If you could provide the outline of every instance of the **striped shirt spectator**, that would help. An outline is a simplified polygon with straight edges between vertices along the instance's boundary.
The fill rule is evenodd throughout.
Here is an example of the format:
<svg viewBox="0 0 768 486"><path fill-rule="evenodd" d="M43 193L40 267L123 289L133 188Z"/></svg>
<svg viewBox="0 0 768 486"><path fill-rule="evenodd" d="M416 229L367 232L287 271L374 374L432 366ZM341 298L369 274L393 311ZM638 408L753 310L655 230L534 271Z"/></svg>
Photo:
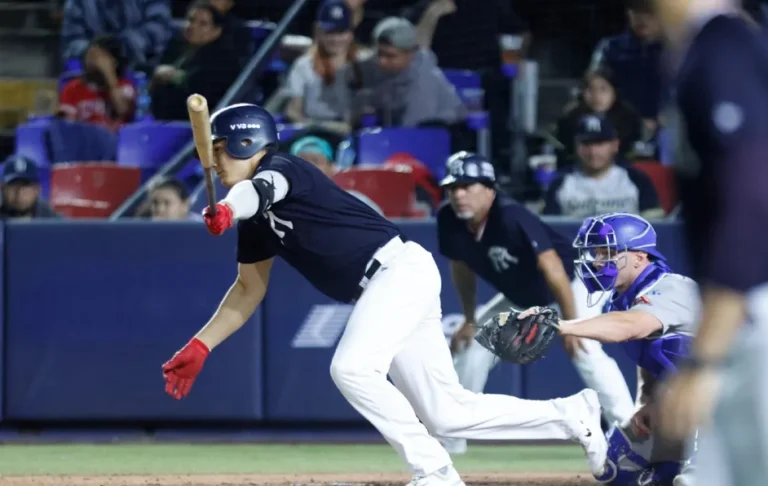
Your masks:
<svg viewBox="0 0 768 486"><path fill-rule="evenodd" d="M67 0L64 9L62 32L63 60L82 57L92 38L104 34L113 34L118 36L125 50L125 54L133 67L142 68L153 65L160 57L172 33L170 0Z"/></svg>

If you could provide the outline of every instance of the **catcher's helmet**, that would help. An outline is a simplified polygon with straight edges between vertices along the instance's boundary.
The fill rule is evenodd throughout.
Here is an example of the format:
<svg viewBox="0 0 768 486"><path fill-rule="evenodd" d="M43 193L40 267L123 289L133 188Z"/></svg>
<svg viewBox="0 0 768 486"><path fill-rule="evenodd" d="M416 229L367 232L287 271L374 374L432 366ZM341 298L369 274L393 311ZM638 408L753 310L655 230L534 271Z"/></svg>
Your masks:
<svg viewBox="0 0 768 486"><path fill-rule="evenodd" d="M579 230L573 244L579 254L576 262L576 273L584 283L590 293L613 290L618 273L617 259L620 253L628 251L641 251L647 253L652 259L666 260L656 247L657 239L656 232L650 223L642 217L626 213L611 213L586 219Z"/></svg>
<svg viewBox="0 0 768 486"><path fill-rule="evenodd" d="M221 140L226 140L226 152L234 158L243 159L248 159L264 148L270 148L276 146L278 142L278 134L274 119L266 110L256 105L243 103L229 106L214 113L211 117L211 135L214 143Z"/></svg>
<svg viewBox="0 0 768 486"><path fill-rule="evenodd" d="M446 175L440 183L441 188L455 184L469 184L477 182L493 187L496 181L494 167L485 157L471 152L461 151L450 156L446 163Z"/></svg>

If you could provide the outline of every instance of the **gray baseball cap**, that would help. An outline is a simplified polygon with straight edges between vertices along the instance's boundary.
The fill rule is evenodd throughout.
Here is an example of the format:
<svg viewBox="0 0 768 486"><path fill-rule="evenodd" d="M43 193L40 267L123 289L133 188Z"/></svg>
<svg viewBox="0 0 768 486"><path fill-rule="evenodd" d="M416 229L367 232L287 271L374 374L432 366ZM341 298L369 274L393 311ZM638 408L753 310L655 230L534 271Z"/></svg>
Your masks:
<svg viewBox="0 0 768 486"><path fill-rule="evenodd" d="M414 26L411 22L404 18L398 17L387 17L379 22L374 29L373 34L373 38L375 42L381 42L402 50L411 50L417 47L416 31Z"/></svg>

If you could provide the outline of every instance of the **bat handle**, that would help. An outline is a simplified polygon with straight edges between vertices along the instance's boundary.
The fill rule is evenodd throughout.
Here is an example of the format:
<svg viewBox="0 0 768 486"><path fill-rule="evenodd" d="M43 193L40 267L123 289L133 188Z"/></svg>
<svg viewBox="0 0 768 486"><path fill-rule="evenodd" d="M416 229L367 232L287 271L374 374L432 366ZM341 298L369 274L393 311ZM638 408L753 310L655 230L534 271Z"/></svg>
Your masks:
<svg viewBox="0 0 768 486"><path fill-rule="evenodd" d="M215 215L217 211L216 196L215 185L214 187L211 169L205 169L204 174L206 186L206 190L208 202L208 206L210 207L210 211L211 215Z"/></svg>

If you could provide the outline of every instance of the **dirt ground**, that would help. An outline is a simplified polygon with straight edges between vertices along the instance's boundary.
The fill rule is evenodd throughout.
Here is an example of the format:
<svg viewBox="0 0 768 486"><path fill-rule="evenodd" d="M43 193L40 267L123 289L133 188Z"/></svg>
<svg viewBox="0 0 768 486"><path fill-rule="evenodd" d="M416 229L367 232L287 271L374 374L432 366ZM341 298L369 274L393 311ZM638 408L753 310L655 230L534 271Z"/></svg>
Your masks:
<svg viewBox="0 0 768 486"><path fill-rule="evenodd" d="M48 476L3 477L0 483L4 486L268 486L361 486L365 485L376 486L403 486L411 479L401 475L367 474L329 475L298 475L217 475L195 476L168 475L164 476ZM595 480L587 475L569 474L466 474L462 477L469 486L494 485L527 486L581 486L596 485Z"/></svg>

